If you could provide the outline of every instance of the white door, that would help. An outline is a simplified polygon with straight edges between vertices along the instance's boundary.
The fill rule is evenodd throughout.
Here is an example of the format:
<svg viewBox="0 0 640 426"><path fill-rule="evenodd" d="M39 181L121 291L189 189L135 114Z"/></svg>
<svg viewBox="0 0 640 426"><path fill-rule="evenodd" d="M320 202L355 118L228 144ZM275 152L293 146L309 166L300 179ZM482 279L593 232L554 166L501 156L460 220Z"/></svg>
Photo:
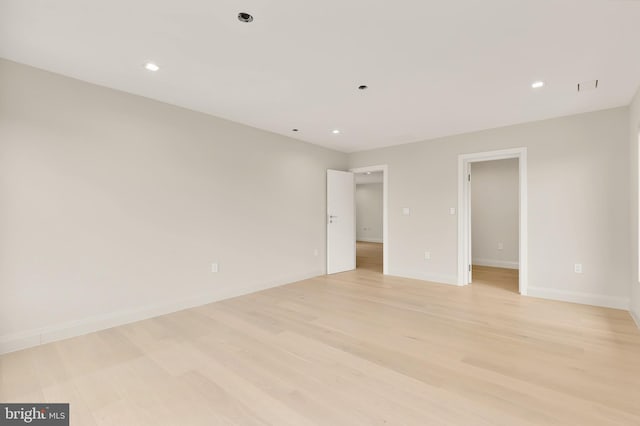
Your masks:
<svg viewBox="0 0 640 426"><path fill-rule="evenodd" d="M327 273L329 274L347 271L355 269L356 265L355 236L355 190L354 173L327 169Z"/></svg>
<svg viewBox="0 0 640 426"><path fill-rule="evenodd" d="M472 195L471 172L471 164L473 163L468 163L467 168L467 215L468 237L468 251L467 255L468 263L467 267L468 269L468 279L467 283L472 283L472 221L472 206L471 199Z"/></svg>

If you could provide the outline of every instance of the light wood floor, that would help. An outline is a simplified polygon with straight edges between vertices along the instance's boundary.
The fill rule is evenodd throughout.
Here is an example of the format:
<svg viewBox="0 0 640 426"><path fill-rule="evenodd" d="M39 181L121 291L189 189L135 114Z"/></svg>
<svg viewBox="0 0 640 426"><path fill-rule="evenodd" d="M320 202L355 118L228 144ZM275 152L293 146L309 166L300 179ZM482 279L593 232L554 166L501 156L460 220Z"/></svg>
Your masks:
<svg viewBox="0 0 640 426"><path fill-rule="evenodd" d="M356 244L356 268L361 269L365 269L373 272L382 273L383 271L383 244L357 241Z"/></svg>
<svg viewBox="0 0 640 426"><path fill-rule="evenodd" d="M362 269L351 272L321 277L11 354L0 357L0 402L26 401L71 402L72 425L314 425L581 425L640 424L640 334L627 312L523 297L508 289L509 274L497 269L493 285L484 279L464 288L389 277Z"/></svg>
<svg viewBox="0 0 640 426"><path fill-rule="evenodd" d="M497 268L473 265L472 276L473 280L473 284L481 284L485 286L493 287L514 293L519 294L519 274L518 270L514 269Z"/></svg>

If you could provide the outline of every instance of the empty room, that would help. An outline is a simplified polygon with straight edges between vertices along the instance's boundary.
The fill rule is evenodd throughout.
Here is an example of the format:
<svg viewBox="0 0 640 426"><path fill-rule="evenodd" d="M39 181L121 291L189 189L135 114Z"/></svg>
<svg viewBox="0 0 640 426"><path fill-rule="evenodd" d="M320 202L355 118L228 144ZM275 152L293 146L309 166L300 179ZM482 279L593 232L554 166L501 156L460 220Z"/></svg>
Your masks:
<svg viewBox="0 0 640 426"><path fill-rule="evenodd" d="M519 160L515 158L498 160L473 162L470 167L467 180L470 199L471 249L472 275L469 283L481 283L491 286L500 287L515 293L519 293Z"/></svg>
<svg viewBox="0 0 640 426"><path fill-rule="evenodd" d="M639 147L640 143L640 0L329 1L0 0L0 425L193 425L640 425Z"/></svg>

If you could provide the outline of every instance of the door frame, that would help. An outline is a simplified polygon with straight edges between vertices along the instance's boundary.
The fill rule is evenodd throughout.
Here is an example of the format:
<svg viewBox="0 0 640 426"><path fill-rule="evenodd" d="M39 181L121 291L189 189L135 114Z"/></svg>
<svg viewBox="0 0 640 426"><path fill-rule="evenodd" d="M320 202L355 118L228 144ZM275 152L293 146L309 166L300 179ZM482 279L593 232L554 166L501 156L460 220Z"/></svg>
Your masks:
<svg viewBox="0 0 640 426"><path fill-rule="evenodd" d="M383 275L389 275L389 250L388 227L388 165L384 165L378 165L354 168L349 169L350 172L355 173L377 172L380 171L383 173Z"/></svg>
<svg viewBox="0 0 640 426"><path fill-rule="evenodd" d="M472 261L471 256L471 231L470 227L471 211L471 204L470 199L471 191L468 176L468 171L471 163L496 160L516 158L519 160L519 293L527 296L528 282L528 233L527 206L528 202L527 185L527 147L500 150L465 154L458 155L458 204L459 208L458 221L458 285L462 286L470 284L470 275L469 267Z"/></svg>

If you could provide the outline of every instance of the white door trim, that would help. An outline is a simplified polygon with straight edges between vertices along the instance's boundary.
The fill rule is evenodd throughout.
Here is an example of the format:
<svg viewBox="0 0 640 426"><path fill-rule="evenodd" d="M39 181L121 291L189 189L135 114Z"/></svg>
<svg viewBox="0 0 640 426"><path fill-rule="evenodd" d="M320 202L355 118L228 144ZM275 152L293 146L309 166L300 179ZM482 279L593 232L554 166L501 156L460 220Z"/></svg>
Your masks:
<svg viewBox="0 0 640 426"><path fill-rule="evenodd" d="M470 206L470 190L467 173L468 168L471 163L485 161L515 158L519 159L519 285L519 292L523 295L527 295L528 281L528 249L527 190L527 147L458 155L458 204L459 208L458 223L458 285L462 286L470 283L468 267L471 263L470 254L470 228L469 224Z"/></svg>
<svg viewBox="0 0 640 426"><path fill-rule="evenodd" d="M376 165L364 167L353 168L348 171L358 173L374 172L383 171L383 274L386 275L389 273L389 250L388 227L388 165Z"/></svg>

